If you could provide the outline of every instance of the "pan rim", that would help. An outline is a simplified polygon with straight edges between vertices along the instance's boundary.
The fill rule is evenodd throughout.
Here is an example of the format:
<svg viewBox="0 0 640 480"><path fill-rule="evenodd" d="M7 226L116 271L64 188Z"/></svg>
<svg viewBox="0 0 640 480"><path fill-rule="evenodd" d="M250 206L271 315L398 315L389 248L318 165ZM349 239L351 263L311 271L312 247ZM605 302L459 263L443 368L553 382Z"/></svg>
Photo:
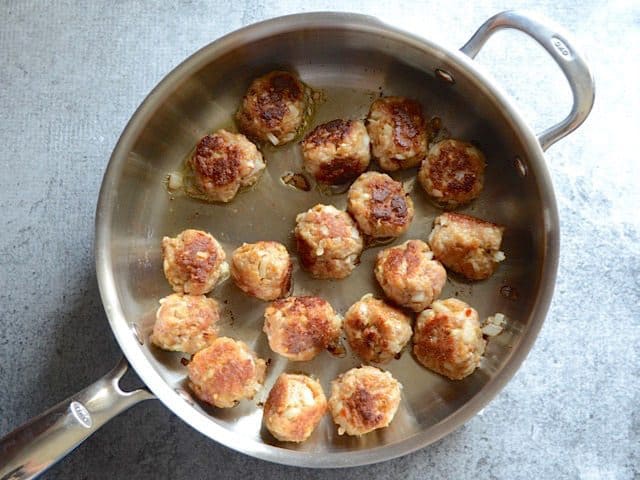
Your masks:
<svg viewBox="0 0 640 480"><path fill-rule="evenodd" d="M547 314L555 284L559 254L559 221L554 191L539 142L508 96L481 66L458 51L451 51L427 39L386 24L371 16L340 12L314 12L277 17L244 27L215 40L186 59L165 76L143 101L127 124L114 149L104 174L96 210L95 241L96 270L101 297L112 330L125 356L146 385L170 410L196 430L227 447L251 456L276 463L302 467L325 468L351 467L381 462L405 455L438 441L465 423L498 394L517 371L531 349ZM432 50L474 78L478 87L510 117L522 143L526 147L529 161L534 169L544 211L545 227L541 280L526 329L501 370L492 378L467 402L446 418L419 433L392 445L351 452L329 452L319 456L311 452L300 452L245 439L214 422L208 421L209 417L186 404L185 400L169 386L149 362L132 332L119 302L115 278L111 267L110 236L114 204L117 200L114 190L128 156L140 132L171 92L176 84L216 58L244 43L302 28L315 29L340 28L382 35L423 50Z"/></svg>

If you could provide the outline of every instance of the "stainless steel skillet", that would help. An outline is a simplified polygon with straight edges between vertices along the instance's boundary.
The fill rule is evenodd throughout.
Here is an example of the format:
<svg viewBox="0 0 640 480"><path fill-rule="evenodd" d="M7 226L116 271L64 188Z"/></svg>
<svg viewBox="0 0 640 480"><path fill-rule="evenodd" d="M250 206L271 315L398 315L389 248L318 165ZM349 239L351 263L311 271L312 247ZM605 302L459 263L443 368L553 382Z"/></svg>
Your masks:
<svg viewBox="0 0 640 480"><path fill-rule="evenodd" d="M361 465L390 459L424 447L452 431L481 409L509 380L528 353L543 322L552 295L558 259L559 229L555 199L542 152L582 123L590 111L594 96L593 79L584 61L561 28L516 12L504 12L488 20L458 53L365 16L340 13L315 13L281 17L244 28L214 42L183 62L154 89L130 121L117 144L104 177L96 217L96 257L99 286L111 327L126 357L149 389L123 393L117 383L128 367L125 361L102 379L0 440L0 479L31 478L49 467L113 416L143 400L156 397L191 426L220 443L250 455L274 462L319 468ZM488 159L485 190L480 199L462 211L507 226L503 247L508 257L491 280L470 284L451 277L442 296L457 296L477 307L482 317L500 311L510 319L506 331L491 341L479 371L461 382L451 382L425 370L407 353L386 367L405 385L402 405L390 428L358 438L339 437L327 417L309 441L298 447L279 443L262 430L260 402L281 370L316 373L326 389L336 374L360 363L349 352L343 359L324 354L310 362L291 364L271 353L261 332L263 303L246 298L229 281L212 294L227 303L223 333L246 341L272 363L262 395L231 410L213 410L194 401L187 390L179 355L157 351L147 340L158 299L170 292L161 270L160 239L189 227L208 230L220 239L228 253L240 243L266 239L280 240L293 248L291 233L295 214L319 202L344 206L344 195L327 196L316 190L301 192L281 183L284 172L301 169L297 145L265 149L268 170L254 189L240 194L230 205L211 205L167 193L165 176L177 168L201 136L220 127L232 127L231 117L251 78L275 68L295 69L305 82L326 95L310 126L338 117L364 117L371 101L381 93L411 96L421 101L428 116L438 116L452 136L478 142ZM565 72L575 99L568 118L536 137L492 78L472 60L492 33L501 28L521 29L541 44ZM312 293L326 297L341 313L364 293L379 293L371 273L377 247L367 250L352 277L338 282L312 281L297 267L294 273L295 294ZM414 184L415 171L397 175L411 191L417 214L407 238L426 238L437 211Z"/></svg>

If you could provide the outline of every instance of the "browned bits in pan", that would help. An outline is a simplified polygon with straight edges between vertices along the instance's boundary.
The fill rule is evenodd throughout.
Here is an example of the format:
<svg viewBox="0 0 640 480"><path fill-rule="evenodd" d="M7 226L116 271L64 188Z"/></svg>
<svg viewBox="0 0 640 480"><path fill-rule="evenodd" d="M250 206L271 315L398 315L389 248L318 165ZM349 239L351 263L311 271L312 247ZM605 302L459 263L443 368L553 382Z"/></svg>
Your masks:
<svg viewBox="0 0 640 480"><path fill-rule="evenodd" d="M500 288L500 293L503 297L513 301L517 300L519 296L518 292L516 288L509 285L505 285Z"/></svg>
<svg viewBox="0 0 640 480"><path fill-rule="evenodd" d="M311 190L311 186L308 179L304 175L300 173L287 172L280 178L285 184L293 187L299 190L307 192Z"/></svg>

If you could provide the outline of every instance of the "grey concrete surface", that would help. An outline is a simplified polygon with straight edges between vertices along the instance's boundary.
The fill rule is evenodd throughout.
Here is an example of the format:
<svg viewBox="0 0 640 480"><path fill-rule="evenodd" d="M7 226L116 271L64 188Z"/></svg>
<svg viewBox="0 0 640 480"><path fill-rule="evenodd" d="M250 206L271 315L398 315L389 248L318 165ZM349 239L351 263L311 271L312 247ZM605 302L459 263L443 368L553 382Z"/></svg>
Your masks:
<svg viewBox="0 0 640 480"><path fill-rule="evenodd" d="M540 12L566 26L587 55L597 80L597 101L592 115L581 129L549 150L547 159L558 197L563 233L559 276L553 305L535 347L514 379L483 412L436 445L399 459L368 467L338 471L311 471L269 464L234 453L193 431L158 402L146 402L115 419L44 476L50 479L242 478L246 479L467 478L640 479L640 196L640 167L634 142L639 128L640 6L637 1L568 0L520 2L490 1L411 2L321 1L317 0L208 2L194 0L166 2L0 1L0 416L0 436L104 374L121 356L99 301L92 251L94 210L101 178L112 148L131 114L156 83L185 57L222 34L261 19L296 11L347 10L373 14L455 49L487 18L501 9L518 7ZM530 40L517 33L499 33L478 58L515 99L526 118L538 131L560 119L570 107L568 88L550 59Z"/></svg>

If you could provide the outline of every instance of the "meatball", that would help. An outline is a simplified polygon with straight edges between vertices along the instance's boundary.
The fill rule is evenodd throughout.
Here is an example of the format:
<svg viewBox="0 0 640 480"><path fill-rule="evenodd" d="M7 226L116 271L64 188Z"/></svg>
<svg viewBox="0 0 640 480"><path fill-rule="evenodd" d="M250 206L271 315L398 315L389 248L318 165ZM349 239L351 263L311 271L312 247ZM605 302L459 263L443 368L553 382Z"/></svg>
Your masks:
<svg viewBox="0 0 640 480"><path fill-rule="evenodd" d="M354 368L340 375L336 380L332 381L331 395L328 404L334 421L338 426L338 434L361 435L388 426L394 417L400 403L402 386L390 373L371 366L363 366L358 368Z"/></svg>
<svg viewBox="0 0 640 480"><path fill-rule="evenodd" d="M291 285L292 262L284 245L273 241L261 241L253 244L244 244L233 252L231 262L231 274L237 286L246 293L262 300L271 301L286 295L290 291Z"/></svg>
<svg viewBox="0 0 640 480"><path fill-rule="evenodd" d="M485 159L481 151L471 144L460 140L448 139L438 143L431 148L423 161L418 174L418 180L428 195L438 204L447 208L454 208L469 202L478 197L483 188Z"/></svg>
<svg viewBox="0 0 640 480"><path fill-rule="evenodd" d="M264 360L259 358L244 342L238 341L225 337L219 337L208 347L196 353L188 364L189 386L199 399L220 408L227 408L235 406L241 399L251 399L261 388L265 378L266 364Z"/></svg>
<svg viewBox="0 0 640 480"><path fill-rule="evenodd" d="M373 157L377 159L382 169L386 171L393 171L410 168L419 165L427 153L427 130L421 106L417 101L401 97L385 97L377 100L371 105L367 120L367 129L371 140Z"/></svg>
<svg viewBox="0 0 640 480"><path fill-rule="evenodd" d="M360 120L346 120L338 119L318 126L305 137L301 143L305 169L320 182L327 184L341 184L349 181L366 171L370 161L370 141L364 122Z"/></svg>
<svg viewBox="0 0 640 480"><path fill-rule="evenodd" d="M302 267L308 271L313 277L321 279L341 279L347 277L353 270L359 261L360 255L363 249L363 240L353 219L345 212L339 210L332 206L319 204L296 217L295 233L298 253Z"/></svg>
<svg viewBox="0 0 640 480"><path fill-rule="evenodd" d="M453 380L462 379L474 372L478 365L484 352L486 342L483 338L477 312L466 303L457 299L452 298L435 301L430 308L422 312L417 319L413 341L414 345L413 350L418 361L427 368Z"/></svg>
<svg viewBox="0 0 640 480"><path fill-rule="evenodd" d="M269 394L264 406L263 419L266 427L279 441L298 442L303 442L310 436L321 420L327 409L327 401L321 386L319 382L306 375L300 374L291 374L283 373L277 379Z"/></svg>
<svg viewBox="0 0 640 480"><path fill-rule="evenodd" d="M398 355L412 336L411 319L401 311L374 297L370 294L367 294L349 308L344 319L344 327L349 345L363 360L371 362L386 363Z"/></svg>
<svg viewBox="0 0 640 480"><path fill-rule="evenodd" d="M397 237L407 231L414 216L414 207L411 199L400 182L393 180L390 176L377 172L368 172L361 175L350 187L348 194L347 210L355 219L360 229L364 234L374 238Z"/></svg>
<svg viewBox="0 0 640 480"><path fill-rule="evenodd" d="M417 312L424 310L439 296L446 281L446 271L440 262L432 259L433 255L429 247L425 242L418 240L410 240L400 245L382 250L377 257L375 267L375 277L387 296L397 304Z"/></svg>
<svg viewBox="0 0 640 480"><path fill-rule="evenodd" d="M273 302L267 307L264 315L265 321L263 330L267 335L270 348L275 352L291 360L298 361L305 361L310 360L329 347L338 344L341 331L342 319L334 311L330 304L322 298L310 296L282 298Z"/></svg>
<svg viewBox="0 0 640 480"><path fill-rule="evenodd" d="M274 71L253 80L243 99L236 116L237 123L240 130L248 136L263 142L269 142L275 145L283 144L293 140L304 121L308 95L306 87L297 76L289 72L281 71Z"/></svg>
<svg viewBox="0 0 640 480"><path fill-rule="evenodd" d="M205 232L192 229L187 229L174 238L164 237L162 241L163 268L166 277L175 292L196 295L202 295L212 290L219 281L227 276L228 270L228 265L225 261L226 256L221 246L213 236Z"/></svg>
<svg viewBox="0 0 640 480"><path fill-rule="evenodd" d="M228 202L234 198L240 187L249 186L255 183L265 167L262 155L255 146L244 135L232 133L222 129L213 134L203 137L198 144L194 153L190 159L190 163L194 176L194 181L197 188L207 199L213 201Z"/></svg>
<svg viewBox="0 0 640 480"><path fill-rule="evenodd" d="M160 306L156 313L156 319L150 339L153 344L165 350L176 351L192 354L206 347L217 338L217 323L220 317L218 303L214 300L201 295L192 295L172 294L160 300Z"/></svg>
<svg viewBox="0 0 640 480"><path fill-rule="evenodd" d="M428 242L436 258L448 268L471 280L480 280L488 278L495 270L499 262L505 260L505 255L500 249L504 228L495 224L470 216L454 213L444 213L434 219L434 227L428 238Z"/></svg>

